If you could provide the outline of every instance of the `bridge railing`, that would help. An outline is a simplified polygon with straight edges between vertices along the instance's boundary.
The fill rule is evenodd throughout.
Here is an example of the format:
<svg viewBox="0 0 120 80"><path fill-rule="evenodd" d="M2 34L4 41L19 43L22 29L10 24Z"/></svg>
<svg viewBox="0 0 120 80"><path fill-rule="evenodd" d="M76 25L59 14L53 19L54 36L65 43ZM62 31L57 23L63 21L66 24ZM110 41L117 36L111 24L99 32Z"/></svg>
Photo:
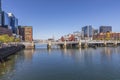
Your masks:
<svg viewBox="0 0 120 80"><path fill-rule="evenodd" d="M120 41L112 40L80 40L81 43L106 43L104 42L109 43L114 43L115 42L120 43ZM64 44L65 42L61 41L46 41L39 44L49 44L47 43L56 44ZM79 41L66 41L66 43L67 44L79 43ZM25 44L29 44L30 43L26 43L25 41ZM22 43L24 44L24 42Z"/></svg>

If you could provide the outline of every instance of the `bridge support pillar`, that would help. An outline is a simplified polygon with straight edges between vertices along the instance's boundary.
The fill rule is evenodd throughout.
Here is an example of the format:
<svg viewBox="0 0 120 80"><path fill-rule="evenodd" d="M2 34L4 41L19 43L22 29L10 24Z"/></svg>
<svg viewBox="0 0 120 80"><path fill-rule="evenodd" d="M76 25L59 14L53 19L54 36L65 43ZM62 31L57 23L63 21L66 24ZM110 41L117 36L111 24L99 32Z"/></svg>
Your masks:
<svg viewBox="0 0 120 80"><path fill-rule="evenodd" d="M114 44L114 46L117 46L117 41L115 41Z"/></svg>
<svg viewBox="0 0 120 80"><path fill-rule="evenodd" d="M49 41L47 45L47 48L50 49L51 49L51 41Z"/></svg>
<svg viewBox="0 0 120 80"><path fill-rule="evenodd" d="M81 48L81 40L79 40L78 47L79 48Z"/></svg>
<svg viewBox="0 0 120 80"><path fill-rule="evenodd" d="M63 47L65 49L67 47L66 42L65 40Z"/></svg>
<svg viewBox="0 0 120 80"><path fill-rule="evenodd" d="M35 48L35 44L32 40L32 48L34 49Z"/></svg>
<svg viewBox="0 0 120 80"><path fill-rule="evenodd" d="M85 42L84 48L87 48L88 46L87 42Z"/></svg>
<svg viewBox="0 0 120 80"><path fill-rule="evenodd" d="M104 41L104 45L106 48L107 44L106 41Z"/></svg>

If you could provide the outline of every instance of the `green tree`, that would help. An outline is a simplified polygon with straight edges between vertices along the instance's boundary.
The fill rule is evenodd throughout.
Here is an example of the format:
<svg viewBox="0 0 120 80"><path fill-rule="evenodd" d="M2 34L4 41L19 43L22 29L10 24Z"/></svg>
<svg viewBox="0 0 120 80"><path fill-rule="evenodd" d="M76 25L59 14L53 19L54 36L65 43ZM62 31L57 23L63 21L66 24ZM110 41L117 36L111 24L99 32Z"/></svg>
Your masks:
<svg viewBox="0 0 120 80"><path fill-rule="evenodd" d="M4 35L0 35L0 42L4 43L13 42L19 42L21 40L19 38L15 38L12 36Z"/></svg>
<svg viewBox="0 0 120 80"><path fill-rule="evenodd" d="M20 40L21 39L17 38L16 37L15 42L20 42Z"/></svg>
<svg viewBox="0 0 120 80"><path fill-rule="evenodd" d="M7 35L1 35L0 37L0 41L4 43L8 43L9 41L9 36Z"/></svg>

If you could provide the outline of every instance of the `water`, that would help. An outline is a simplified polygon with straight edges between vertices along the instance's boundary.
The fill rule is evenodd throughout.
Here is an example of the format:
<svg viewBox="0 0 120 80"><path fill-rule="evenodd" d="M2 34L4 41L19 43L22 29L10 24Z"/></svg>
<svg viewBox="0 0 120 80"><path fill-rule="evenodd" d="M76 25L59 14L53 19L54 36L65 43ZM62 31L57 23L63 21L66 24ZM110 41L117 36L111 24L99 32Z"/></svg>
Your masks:
<svg viewBox="0 0 120 80"><path fill-rule="evenodd" d="M36 50L25 50L18 52L19 53L15 55L10 57L8 61L2 64L0 64L0 80L120 80L120 47L115 48L109 47L103 47L105 48L101 48L93 49L92 48L86 49L67 49L69 50L63 49L64 50L56 49L48 50L43 48L41 49L37 48Z"/></svg>

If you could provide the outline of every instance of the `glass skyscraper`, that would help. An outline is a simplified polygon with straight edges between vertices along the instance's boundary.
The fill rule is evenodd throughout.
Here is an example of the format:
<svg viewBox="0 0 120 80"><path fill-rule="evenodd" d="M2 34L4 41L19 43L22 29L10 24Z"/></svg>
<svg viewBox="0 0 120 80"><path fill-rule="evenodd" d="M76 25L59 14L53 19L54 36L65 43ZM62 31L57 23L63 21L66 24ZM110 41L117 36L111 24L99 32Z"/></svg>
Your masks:
<svg viewBox="0 0 120 80"><path fill-rule="evenodd" d="M9 32L10 36L13 32L15 34L17 34L18 20L12 13L7 13L4 11L2 11L1 2L1 0L0 1L0 27L2 31L2 35L3 34L7 32ZM12 32L12 33L11 33L11 32Z"/></svg>
<svg viewBox="0 0 120 80"><path fill-rule="evenodd" d="M0 26L2 26L2 11L1 4L1 0L0 1Z"/></svg>
<svg viewBox="0 0 120 80"><path fill-rule="evenodd" d="M2 12L0 12L0 27L2 27Z"/></svg>
<svg viewBox="0 0 120 80"><path fill-rule="evenodd" d="M12 30L13 33L16 34L17 34L18 23L18 19L11 13L8 13L9 18L10 22L10 26Z"/></svg>
<svg viewBox="0 0 120 80"><path fill-rule="evenodd" d="M7 13L3 11L1 11L0 14L0 26L6 28L8 28L10 26L9 22L9 18Z"/></svg>
<svg viewBox="0 0 120 80"><path fill-rule="evenodd" d="M91 25L83 27L82 28L82 29L84 37L88 37L88 38L93 36L93 29Z"/></svg>

